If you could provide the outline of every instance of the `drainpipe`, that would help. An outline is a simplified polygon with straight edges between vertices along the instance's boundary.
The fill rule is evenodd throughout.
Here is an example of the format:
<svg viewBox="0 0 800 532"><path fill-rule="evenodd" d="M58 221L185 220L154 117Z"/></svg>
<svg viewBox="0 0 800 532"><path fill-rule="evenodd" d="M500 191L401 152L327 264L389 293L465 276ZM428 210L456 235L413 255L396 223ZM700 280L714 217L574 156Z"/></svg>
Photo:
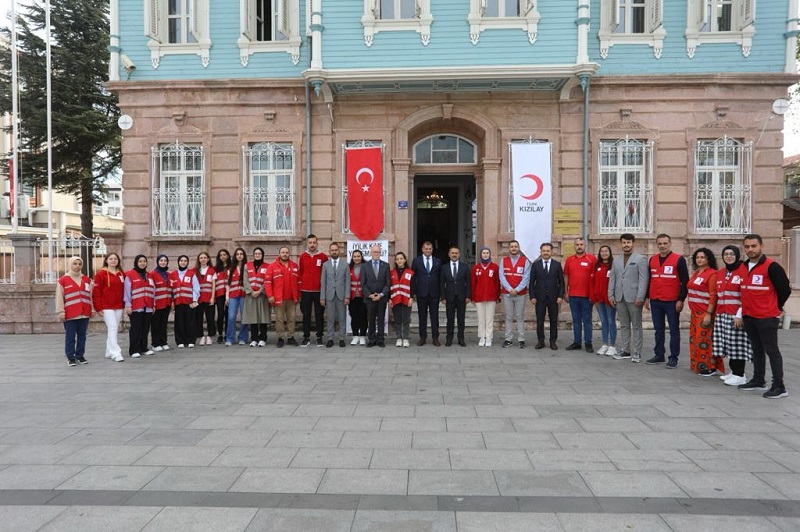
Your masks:
<svg viewBox="0 0 800 532"><path fill-rule="evenodd" d="M787 21L786 31L784 35L786 43L785 73L792 74L797 73L796 62L796 50L797 36L800 32L798 29L798 22L800 22L798 18L798 0L790 0Z"/></svg>
<svg viewBox="0 0 800 532"><path fill-rule="evenodd" d="M590 76L585 74L579 76L580 83L584 94L583 117L583 172L582 176L583 186L583 212L582 237L588 240L589 220L588 218L589 214L589 108Z"/></svg>
<svg viewBox="0 0 800 532"><path fill-rule="evenodd" d="M304 84L305 92L306 129L306 180L305 184L306 192L306 235L311 234L311 181L312 177L311 154L311 118L310 85L307 79Z"/></svg>
<svg viewBox="0 0 800 532"><path fill-rule="evenodd" d="M110 40L108 50L110 52L109 71L109 81L119 81L119 56L120 52L119 41L119 0L111 0L109 16L110 22Z"/></svg>

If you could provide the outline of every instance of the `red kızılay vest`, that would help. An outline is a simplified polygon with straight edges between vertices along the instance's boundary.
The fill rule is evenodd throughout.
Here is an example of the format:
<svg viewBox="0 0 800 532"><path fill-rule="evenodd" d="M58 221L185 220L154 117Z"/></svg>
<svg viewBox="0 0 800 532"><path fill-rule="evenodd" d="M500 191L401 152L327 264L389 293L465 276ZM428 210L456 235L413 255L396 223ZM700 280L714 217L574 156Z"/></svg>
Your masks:
<svg viewBox="0 0 800 532"><path fill-rule="evenodd" d="M361 287L360 277L355 275L353 266L352 268L351 266L350 271L351 286L350 295L351 299L355 298L359 298L363 297L362 286ZM363 261L362 266L363 268Z"/></svg>
<svg viewBox="0 0 800 532"><path fill-rule="evenodd" d="M251 291L255 292L263 290L267 272L269 265L264 261L257 271L253 262L246 262L246 268Z"/></svg>
<svg viewBox="0 0 800 532"><path fill-rule="evenodd" d="M391 270L391 275L390 300L393 306L398 304L407 305L411 298L411 281L414 273L410 268L406 268L403 272L402 276L398 275L398 271L396 268Z"/></svg>
<svg viewBox="0 0 800 532"><path fill-rule="evenodd" d="M228 277L228 269L220 267L220 271L216 271L215 298L224 298L226 294L226 289Z"/></svg>
<svg viewBox="0 0 800 532"><path fill-rule="evenodd" d="M509 257L505 257L502 263L503 273L510 286L514 287L519 285L523 278L525 265L527 260L524 256L520 255L515 265L512 265L511 258ZM518 295L523 295L527 294L527 285L516 290ZM510 293L504 288L502 288L502 293Z"/></svg>
<svg viewBox="0 0 800 532"><path fill-rule="evenodd" d="M650 260L650 275L649 298L652 300L669 301L677 301L680 293L680 281L677 267L679 255L671 252L661 265L658 254L654 255Z"/></svg>
<svg viewBox="0 0 800 532"><path fill-rule="evenodd" d="M63 275L58 281L63 290L64 304L64 320L67 321L81 317L90 317L92 312L91 289L91 281L88 276L82 274L80 284L76 283L69 275Z"/></svg>
<svg viewBox="0 0 800 532"><path fill-rule="evenodd" d="M779 317L781 312L778 306L777 293L768 274L768 270L773 261L767 257L762 263L758 264L748 272L748 266L746 262L736 271L742 274L741 294L742 310L742 315L760 319Z"/></svg>
<svg viewBox="0 0 800 532"><path fill-rule="evenodd" d="M130 270L125 274L130 283L131 289L131 309L135 311L147 308L151 309L155 308L155 282L149 274L144 280L135 270Z"/></svg>
<svg viewBox="0 0 800 532"><path fill-rule="evenodd" d="M710 301L711 296L709 286L709 279L716 274L716 270L707 267L704 271L695 273L690 279L687 288L688 295L687 299L689 307L692 312L703 312L707 311Z"/></svg>
<svg viewBox="0 0 800 532"><path fill-rule="evenodd" d="M232 270L228 278L228 295L229 299L244 297L245 294L241 282L241 275L239 267Z"/></svg>
<svg viewBox="0 0 800 532"><path fill-rule="evenodd" d="M195 269L187 269L182 280L180 278L178 269L170 272L173 282L173 293L175 306L183 304L188 305L193 302L193 280L196 275Z"/></svg>
<svg viewBox="0 0 800 532"><path fill-rule="evenodd" d="M166 280L156 271L152 271L148 273L154 283L155 289L155 309L160 310L169 307L172 302L172 284L170 279Z"/></svg>
<svg viewBox="0 0 800 532"><path fill-rule="evenodd" d="M209 303L213 295L212 290L212 286L215 275L215 271L213 267L209 265L204 275L200 273L200 269L195 269L200 288L200 295L198 301L200 303Z"/></svg>
<svg viewBox="0 0 800 532"><path fill-rule="evenodd" d="M717 293L718 297L716 309L716 314L736 315L741 305L741 285L743 280L741 274L738 269L730 272L728 272L727 268L723 267L717 271Z"/></svg>

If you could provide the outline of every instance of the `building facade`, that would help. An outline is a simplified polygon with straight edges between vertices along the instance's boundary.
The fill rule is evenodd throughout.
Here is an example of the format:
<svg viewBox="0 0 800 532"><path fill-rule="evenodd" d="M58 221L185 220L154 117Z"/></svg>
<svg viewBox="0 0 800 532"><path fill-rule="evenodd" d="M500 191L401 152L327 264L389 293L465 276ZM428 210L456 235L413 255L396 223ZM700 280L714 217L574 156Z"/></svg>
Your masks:
<svg viewBox="0 0 800 532"><path fill-rule="evenodd" d="M601 0L112 0L111 89L119 95L121 112L132 117L123 133L124 256L193 253L206 249L264 246L271 258L279 245L290 244L294 255L303 249L305 233L314 232L322 242L351 240L346 189L345 150L350 147L383 146L385 237L394 248L415 255L423 240L432 240L441 253L458 244L470 261L484 244L500 255L515 233L510 157L512 143L551 143L553 204L558 214L552 237L557 253L569 253L572 238L586 233L594 250L629 231L644 241L642 251L654 251L655 234L670 233L683 253L705 244L717 249L751 231L765 235L768 253L781 253L783 184L780 104L795 76L798 0Z"/></svg>

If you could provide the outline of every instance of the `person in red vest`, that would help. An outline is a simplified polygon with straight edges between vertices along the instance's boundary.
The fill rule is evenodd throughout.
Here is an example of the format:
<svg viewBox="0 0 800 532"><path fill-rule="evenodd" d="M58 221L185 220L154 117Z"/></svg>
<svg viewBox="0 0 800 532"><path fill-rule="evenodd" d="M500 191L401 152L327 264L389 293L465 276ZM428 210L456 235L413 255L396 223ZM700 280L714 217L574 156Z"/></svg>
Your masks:
<svg viewBox="0 0 800 532"><path fill-rule="evenodd" d="M149 273L155 284L155 311L152 318L151 331L152 347L153 351L158 352L170 349L167 340L167 332L169 316L173 302L173 297L172 286L170 278L170 273L168 269L169 261L168 257L163 254L159 254L156 260L156 267Z"/></svg>
<svg viewBox="0 0 800 532"><path fill-rule="evenodd" d="M316 330L316 346L323 347L324 321L324 308L320 302L321 278L323 263L328 260L328 256L317 249L318 243L316 235L310 233L307 237L307 250L302 253L299 258L299 273L300 307L303 318L303 338L300 346L305 347L310 346L311 322L312 309L314 314Z"/></svg>
<svg viewBox="0 0 800 532"><path fill-rule="evenodd" d="M231 346L236 340L236 325L237 315L241 314L243 317L245 296L244 288L242 282L244 275L247 258L246 251L242 248L237 248L234 252L233 260L229 269L226 291L227 320L226 337L225 346ZM238 345L246 345L248 334L248 324L242 319L238 336Z"/></svg>
<svg viewBox="0 0 800 532"><path fill-rule="evenodd" d="M174 321L174 332L177 348L194 348L197 335L193 311L197 306L200 293L200 289L195 270L188 268L189 257L181 254L178 258L178 269L170 272L170 278L173 291L175 316Z"/></svg>
<svg viewBox="0 0 800 532"><path fill-rule="evenodd" d="M712 352L715 357L728 357L731 373L720 377L727 386L737 386L748 383L745 372L747 362L752 362L752 349L748 336L744 330L741 315L741 290L742 276L737 271L741 265L739 248L733 244L723 247L722 254L723 266L717 273L717 293L718 297L713 335Z"/></svg>
<svg viewBox="0 0 800 532"><path fill-rule="evenodd" d="M155 284L147 269L147 257L141 254L134 258L134 267L125 273L124 290L125 312L129 317L131 325L129 332L129 355L133 358L138 358L142 355L153 355L154 351L149 348L147 343L152 317L155 307Z"/></svg>
<svg viewBox="0 0 800 532"><path fill-rule="evenodd" d="M358 250L352 250L350 265L350 302L348 309L351 320L351 328L353 335L351 345L366 345L367 331L367 312L363 297L363 293L360 280L361 270L364 264L362 251Z"/></svg>
<svg viewBox="0 0 800 532"><path fill-rule="evenodd" d="M281 348L286 344L294 346L298 345L294 337L296 321L296 306L300 298L298 282L299 268L297 264L290 260L290 250L288 246L282 246L279 250L279 257L267 268L264 285L266 296L270 306L275 309L275 326L277 338L277 347ZM288 333L288 341L283 337Z"/></svg>
<svg viewBox="0 0 800 532"><path fill-rule="evenodd" d="M122 320L124 307L123 295L124 281L124 273L121 268L121 261L118 254L111 252L104 258L103 268L96 273L93 284L92 298L95 311L102 314L107 330L106 350L105 357L119 362L124 360L118 341L119 326Z"/></svg>
<svg viewBox="0 0 800 532"><path fill-rule="evenodd" d="M56 285L55 302L56 316L64 323L65 335L65 354L70 367L88 363L85 357L85 351L86 335L90 318L93 314L92 303L92 282L90 278L82 273L83 261L79 256L73 256L67 261L68 269L67 273L59 279Z"/></svg>
<svg viewBox="0 0 800 532"><path fill-rule="evenodd" d="M511 240L508 245L509 255L501 260L499 270L502 296L505 312L505 339L501 347L505 348L512 345L514 319L517 323L517 335L519 347L525 349L524 324L524 307L530 278L531 264L520 250L520 246L518 240Z"/></svg>
<svg viewBox="0 0 800 532"><path fill-rule="evenodd" d="M216 335L215 310L215 283L216 271L210 263L210 255L204 251L198 254L196 264L194 269L196 273L200 288L200 293L197 307L194 311L195 315L197 333L199 337L197 345L212 345L211 337ZM208 334L204 336L204 321L206 324Z"/></svg>
<svg viewBox="0 0 800 532"><path fill-rule="evenodd" d="M583 340L586 352L593 353L592 332L592 304L590 298L590 278L597 259L591 254L586 253L586 240L580 237L574 240L575 254L570 256L565 260L563 268L565 279L565 295L564 300L569 303L572 317L573 343L565 349L570 350L576 350L581 349Z"/></svg>
<svg viewBox="0 0 800 532"><path fill-rule="evenodd" d="M707 377L725 372L722 358L713 356L712 346L714 318L718 299L717 288L717 263L713 252L707 248L699 248L692 254L692 265L695 270L687 285L688 301L691 316L690 321L689 345L690 357L690 369L701 376Z"/></svg>
<svg viewBox="0 0 800 532"><path fill-rule="evenodd" d="M390 273L390 299L389 304L392 309L396 335L396 347L410 348L410 330L411 310L415 288L414 271L408 267L408 261L406 255L402 252L396 252L395 257L395 266Z"/></svg>
<svg viewBox="0 0 800 532"><path fill-rule="evenodd" d="M478 263L472 268L471 277L471 285L472 299L477 309L479 346L492 347L494 320L496 303L500 301L500 281L499 266L492 261L491 250L487 247L483 247L480 251L480 257Z"/></svg>
<svg viewBox="0 0 800 532"><path fill-rule="evenodd" d="M649 263L650 274L649 299L647 306L651 311L655 332L654 356L645 361L651 365L665 362L665 318L669 325L670 345L670 353L669 358L666 362L666 367L670 369L676 368L680 351L680 330L679 315L682 310L686 298L689 275L686 260L681 256L671 251L671 237L663 233L655 237L659 253L651 257Z"/></svg>
<svg viewBox="0 0 800 532"><path fill-rule="evenodd" d="M772 386L762 396L766 398L775 399L789 396L783 380L783 365L782 356L778 344L778 330L784 305L791 293L790 283L783 268L776 262L764 255L762 247L763 243L761 236L757 234L747 234L743 240L743 247L749 260L736 271L742 275L741 296L743 326L750 340L753 350L753 376L749 382L738 387L743 390L766 390L765 372L766 357L769 358L772 375Z"/></svg>
<svg viewBox="0 0 800 532"><path fill-rule="evenodd" d="M217 254L214 265L215 275L215 284L214 301L216 320L217 340L217 344L223 344L225 340L227 317L226 307L227 303L226 294L227 290L229 270L231 265L231 260L230 253L225 249L220 249Z"/></svg>

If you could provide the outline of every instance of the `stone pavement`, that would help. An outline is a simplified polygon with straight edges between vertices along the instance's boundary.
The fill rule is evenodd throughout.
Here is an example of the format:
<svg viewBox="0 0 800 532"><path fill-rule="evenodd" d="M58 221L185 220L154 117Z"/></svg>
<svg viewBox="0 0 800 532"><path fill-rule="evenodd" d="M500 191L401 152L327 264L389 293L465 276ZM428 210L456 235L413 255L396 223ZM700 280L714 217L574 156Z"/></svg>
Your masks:
<svg viewBox="0 0 800 532"><path fill-rule="evenodd" d="M780 331L790 397L774 401L724 386L718 378L699 378L688 370L687 336L677 371L563 349L572 334L562 331L561 350L478 348L471 337L469 348L275 348L273 335L266 349L215 346L171 351L118 364L103 359L104 335L89 338L88 366L66 367L60 335L0 336L0 522L0 530L167 531L436 531L713 530L800 531L800 330ZM652 346L652 332L645 332L645 346Z"/></svg>

